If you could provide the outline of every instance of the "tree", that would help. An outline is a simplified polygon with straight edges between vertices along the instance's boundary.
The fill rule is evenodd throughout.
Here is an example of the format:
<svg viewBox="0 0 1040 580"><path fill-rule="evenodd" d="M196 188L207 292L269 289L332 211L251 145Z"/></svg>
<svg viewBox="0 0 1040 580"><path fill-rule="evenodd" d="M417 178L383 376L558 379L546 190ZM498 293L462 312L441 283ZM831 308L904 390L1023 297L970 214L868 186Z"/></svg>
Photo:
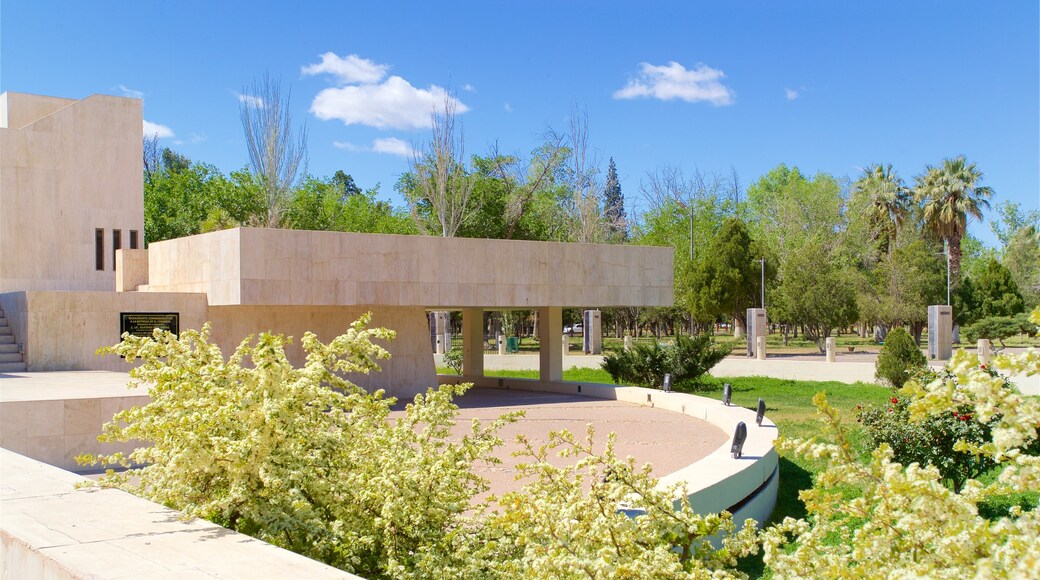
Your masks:
<svg viewBox="0 0 1040 580"><path fill-rule="evenodd" d="M974 319L979 319L997 316L1002 317L1010 317L1025 311L1025 304L1022 296L1009 270L997 260L991 258L985 270L978 278L974 280L975 301L977 308Z"/></svg>
<svg viewBox="0 0 1040 580"><path fill-rule="evenodd" d="M817 243L808 245L805 250L787 258L784 264L784 272L779 284L772 294L771 318L782 323L800 325L804 330L805 338L816 342L821 353L825 351L825 340L835 328L846 327L857 321L859 315L854 270L844 265L828 254L824 245Z"/></svg>
<svg viewBox="0 0 1040 580"><path fill-rule="evenodd" d="M961 240L966 234L969 218L982 219L982 210L989 207L989 199L993 194L991 187L979 185L983 176L974 163L969 163L963 155L955 158L943 160L942 165L937 167L928 166L925 173L916 178L915 195L918 201L923 203L923 215L926 224L934 233L947 243L950 254L951 279L956 282L960 279L961 261Z"/></svg>
<svg viewBox="0 0 1040 580"><path fill-rule="evenodd" d="M735 173L729 177L697 170L688 175L678 166L663 165L646 174L640 183L640 192L648 208L634 227L633 236L635 243L643 245L669 246L674 248L674 267L675 297L689 296L695 259L712 241L726 219L739 214L739 207L733 200L733 189L737 186ZM690 332L694 331L695 317L691 317ZM683 304L688 308L692 308L692 304Z"/></svg>
<svg viewBox="0 0 1040 580"><path fill-rule="evenodd" d="M1033 226L1019 228L1011 238L1004 251L1004 263L1011 272L1016 284L1021 292L1028 308L1033 308L1040 304L1040 228Z"/></svg>
<svg viewBox="0 0 1040 580"><path fill-rule="evenodd" d="M425 232L427 226L420 218L420 205L426 204L434 217L442 237L454 237L473 211L469 204L473 189L473 183L466 170L464 151L464 131L457 112L458 100L446 90L443 101L443 111L435 111L432 115L431 138L424 150L416 149L412 159L412 170L413 186L404 190L418 227Z"/></svg>
<svg viewBox="0 0 1040 580"><path fill-rule="evenodd" d="M554 219L548 214L556 214L559 207L557 200L561 185L565 180L563 166L571 152L563 145L564 137L549 130L544 135L544 142L532 152L530 160L525 164L518 155L505 155L500 152L496 141L486 157L474 157L475 172L483 178L476 186L481 189L481 207L492 211L486 211L495 221L501 223L500 235L483 235L504 239L558 239L550 233L554 227L546 228L540 221L556 222L565 220Z"/></svg>
<svg viewBox="0 0 1040 580"><path fill-rule="evenodd" d="M204 226L211 217L226 214L227 221L243 223L258 211L259 200L250 180L242 181L234 173L229 181L215 166L195 162L167 148L151 160L151 168L144 175L143 192L145 239L146 243L197 234L206 230Z"/></svg>
<svg viewBox="0 0 1040 580"><path fill-rule="evenodd" d="M341 170L337 170L332 178L332 182L342 201L349 197L362 193L362 190L356 185L352 176L346 173Z"/></svg>
<svg viewBox="0 0 1040 580"><path fill-rule="evenodd" d="M629 236L623 197L614 161L612 156L609 160L606 182L604 192L604 215L610 239L614 241L624 241Z"/></svg>
<svg viewBox="0 0 1040 580"><path fill-rule="evenodd" d="M266 74L260 80L254 80L252 87L243 89L244 97L241 101L240 113L251 167L262 188L265 212L257 217L257 224L264 227L284 227L283 218L289 206L293 190L300 176L306 171L307 155L307 130L305 125L294 127L291 106L291 89L282 97L280 82Z"/></svg>
<svg viewBox="0 0 1040 580"><path fill-rule="evenodd" d="M1025 228L1040 226L1040 210L1022 211L1021 204L1005 200L994 207L998 218L989 220L991 229L998 239L1005 250L1011 244L1012 240L1019 231Z"/></svg>
<svg viewBox="0 0 1040 580"><path fill-rule="evenodd" d="M873 307L868 309L873 315L872 319L891 327L909 324L916 343L920 343L922 332L927 322L927 306L944 302L945 296L945 265L939 254L923 240L916 239L909 242L893 246L891 253L880 262L873 273L873 282L869 299Z"/></svg>
<svg viewBox="0 0 1040 580"><path fill-rule="evenodd" d="M873 238L880 242L882 253L888 253L894 243L897 234L908 214L908 208L912 199L910 192L891 165L874 164L867 167L860 178L853 185L853 195L865 198L869 206L867 218Z"/></svg>
<svg viewBox="0 0 1040 580"><path fill-rule="evenodd" d="M570 190L564 206L570 217L572 232L569 241L584 243L600 242L603 234L603 223L597 185L598 161L592 151L589 135L588 115L586 108L573 105L569 117L569 132L565 135L559 135L550 128L549 132L553 139L567 144L570 155L567 159L566 173L568 177Z"/></svg>
<svg viewBox="0 0 1040 580"><path fill-rule="evenodd" d="M728 217L706 251L701 255L692 271L688 272L687 293L681 297L681 301L699 320L709 321L721 316L732 316L746 325L746 309L758 304L761 291L761 265L758 260L764 257L763 250L751 237L743 221ZM768 273L771 280L775 274L775 268L771 267Z"/></svg>

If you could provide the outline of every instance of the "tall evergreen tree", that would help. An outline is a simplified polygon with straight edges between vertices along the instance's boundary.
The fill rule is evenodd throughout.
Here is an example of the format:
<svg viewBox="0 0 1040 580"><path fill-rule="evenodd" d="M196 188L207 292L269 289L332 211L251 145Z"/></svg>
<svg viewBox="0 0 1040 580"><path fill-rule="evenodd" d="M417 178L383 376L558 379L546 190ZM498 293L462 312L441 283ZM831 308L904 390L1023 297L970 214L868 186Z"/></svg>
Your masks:
<svg viewBox="0 0 1040 580"><path fill-rule="evenodd" d="M604 193L604 215L609 233L612 241L622 241L628 238L628 233L624 201L613 158L610 157Z"/></svg>

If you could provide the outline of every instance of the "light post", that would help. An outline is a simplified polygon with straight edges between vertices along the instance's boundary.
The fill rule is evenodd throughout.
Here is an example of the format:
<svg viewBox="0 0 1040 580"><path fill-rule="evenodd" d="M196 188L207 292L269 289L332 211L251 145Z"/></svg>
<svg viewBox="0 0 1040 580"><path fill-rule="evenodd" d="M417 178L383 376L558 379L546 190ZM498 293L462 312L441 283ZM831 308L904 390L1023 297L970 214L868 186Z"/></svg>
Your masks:
<svg viewBox="0 0 1040 580"><path fill-rule="evenodd" d="M944 250L935 254L937 255L944 255L946 259L946 302L947 307L951 305L951 268L950 255L948 241L944 239Z"/></svg>
<svg viewBox="0 0 1040 580"><path fill-rule="evenodd" d="M949 244L948 240L944 240L944 253L946 257L947 299L946 305L949 306L951 305L951 294L950 290L951 286L950 281L951 272L950 265L950 259Z"/></svg>
<svg viewBox="0 0 1040 580"><path fill-rule="evenodd" d="M692 273L694 262L694 208L692 198L689 204L690 226L690 269ZM694 333L694 316L692 310L689 314L689 332L692 337Z"/></svg>
<svg viewBox="0 0 1040 580"><path fill-rule="evenodd" d="M761 273L760 296L760 302L761 308L765 309L764 300L764 272L765 274L764 265L764 258L759 260L761 265Z"/></svg>

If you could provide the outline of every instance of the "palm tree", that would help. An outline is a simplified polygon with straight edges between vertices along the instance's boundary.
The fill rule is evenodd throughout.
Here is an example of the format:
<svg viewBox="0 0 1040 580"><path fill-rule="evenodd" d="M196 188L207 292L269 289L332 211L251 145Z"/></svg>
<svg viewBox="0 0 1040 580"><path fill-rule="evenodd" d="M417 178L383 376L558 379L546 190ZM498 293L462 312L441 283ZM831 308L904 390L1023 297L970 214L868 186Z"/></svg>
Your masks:
<svg viewBox="0 0 1040 580"><path fill-rule="evenodd" d="M923 203L923 215L927 227L948 244L951 279L958 280L961 260L961 240L966 234L967 223L970 218L982 219L982 210L989 208L989 199L993 194L991 187L978 185L983 176L974 163L968 163L963 155L952 159L945 159L940 167L927 166L925 173L916 178L915 194L919 202Z"/></svg>
<svg viewBox="0 0 1040 580"><path fill-rule="evenodd" d="M911 201L911 193L891 165L874 164L867 167L862 175L853 185L853 193L864 196L868 199L870 204L869 215L871 230L875 240L882 240L882 250L886 253L890 253L897 233L908 214Z"/></svg>

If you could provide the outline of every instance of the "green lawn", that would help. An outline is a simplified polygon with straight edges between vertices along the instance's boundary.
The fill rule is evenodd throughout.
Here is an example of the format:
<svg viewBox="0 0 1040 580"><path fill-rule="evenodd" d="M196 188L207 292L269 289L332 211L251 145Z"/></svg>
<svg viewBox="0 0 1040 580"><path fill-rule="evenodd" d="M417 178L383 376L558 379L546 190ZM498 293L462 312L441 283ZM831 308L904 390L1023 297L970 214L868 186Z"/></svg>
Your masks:
<svg viewBox="0 0 1040 580"><path fill-rule="evenodd" d="M778 333L767 334L767 350L774 354L818 354L819 350L815 343L804 339L801 335L797 338L790 337L787 345L783 345L783 336ZM877 353L881 347L871 336L862 338L855 334L846 333L835 337L839 351L844 351L851 347L857 352ZM1040 346L1040 338L1031 338L1023 334L1004 341L1008 347L1019 347ZM716 339L719 343L731 345L735 352L743 351L746 347L746 338L735 339L731 334L716 334ZM519 346L519 352L531 354L539 352L539 341L534 337L522 337ZM603 336L603 350L619 350L623 348L623 339ZM571 353L580 353L583 344L581 335L569 338ZM639 342L653 340L653 334L634 339ZM927 345L927 330L922 335L922 349ZM974 348L973 344L963 343L958 346L966 348ZM661 337L661 341L670 341L672 337Z"/></svg>

